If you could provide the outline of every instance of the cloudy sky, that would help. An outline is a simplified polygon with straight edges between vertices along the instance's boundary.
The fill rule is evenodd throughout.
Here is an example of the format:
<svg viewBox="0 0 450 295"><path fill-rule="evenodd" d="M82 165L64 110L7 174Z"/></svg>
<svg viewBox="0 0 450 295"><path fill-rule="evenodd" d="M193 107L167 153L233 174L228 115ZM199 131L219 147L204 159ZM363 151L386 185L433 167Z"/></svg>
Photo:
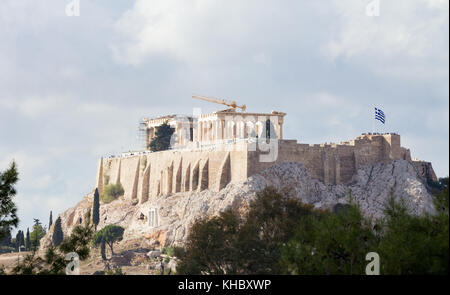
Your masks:
<svg viewBox="0 0 450 295"><path fill-rule="evenodd" d="M402 135L402 145L411 149L412 156L432 162L438 176L447 176L449 171L449 31L449 2L445 0L380 0L379 15L365 8L372 0L301 1L213 0L172 1L168 0L80 0L80 16L67 16L66 7L72 0L1 0L0 5L0 170L4 170L13 159L18 163L20 175L17 198L22 229L32 225L32 218L39 218L47 225L50 210L54 210L54 216L75 204L94 187L98 159L102 156L119 153L137 147L137 124L142 117L173 113L190 114L193 107L201 107L204 112L215 111L217 106L190 99L193 93L230 99L246 104L249 111L286 111L285 136L306 143L338 142L353 138L364 132L372 131L373 106L377 106L385 111L387 118L386 126L375 125L378 132L396 132Z"/></svg>

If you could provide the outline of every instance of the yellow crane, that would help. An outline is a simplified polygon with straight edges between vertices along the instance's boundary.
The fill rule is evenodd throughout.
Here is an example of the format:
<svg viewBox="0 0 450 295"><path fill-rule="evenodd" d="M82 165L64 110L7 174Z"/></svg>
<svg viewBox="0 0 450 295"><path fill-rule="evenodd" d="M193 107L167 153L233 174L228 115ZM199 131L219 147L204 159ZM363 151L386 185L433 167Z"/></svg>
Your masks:
<svg viewBox="0 0 450 295"><path fill-rule="evenodd" d="M225 105L232 108L234 111L236 108L240 108L243 111L247 110L246 109L246 105L236 105L238 104L234 101L227 101L223 99L214 98L210 97L201 96L197 95L192 95L192 98L194 98L202 100L219 104Z"/></svg>

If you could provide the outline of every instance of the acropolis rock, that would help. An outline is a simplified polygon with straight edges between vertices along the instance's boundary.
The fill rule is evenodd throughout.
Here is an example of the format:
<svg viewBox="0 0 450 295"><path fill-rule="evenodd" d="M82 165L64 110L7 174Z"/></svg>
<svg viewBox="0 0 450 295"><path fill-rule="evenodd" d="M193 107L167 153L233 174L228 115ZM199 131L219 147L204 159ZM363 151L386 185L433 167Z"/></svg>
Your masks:
<svg viewBox="0 0 450 295"><path fill-rule="evenodd" d="M401 146L400 135L392 133L367 133L347 142L310 145L284 139L282 130L285 113L273 111L269 113L238 113L234 109L193 117L168 116L143 121L146 145L155 137L155 127L166 122L175 128L171 149L152 153L146 149L99 160L96 187L101 193L106 185L120 183L124 189L124 196L108 204L101 204L99 229L109 224L116 224L125 227L123 243L132 243L140 247L147 247L157 241L162 246L184 244L190 227L198 219L213 216L229 208L244 213L257 192L270 185L279 189L291 188L293 196L318 208L331 209L337 204L347 202L350 191L354 200L359 203L364 214L374 218L383 217L383 205L392 193L397 198L402 199L414 214L433 213L432 197L427 190L427 182L437 180L430 162L412 160L410 150ZM68 236L75 225L84 223L92 207L94 187L92 192L86 195L80 203L60 214L64 235ZM40 243L44 249L51 244L51 229Z"/></svg>

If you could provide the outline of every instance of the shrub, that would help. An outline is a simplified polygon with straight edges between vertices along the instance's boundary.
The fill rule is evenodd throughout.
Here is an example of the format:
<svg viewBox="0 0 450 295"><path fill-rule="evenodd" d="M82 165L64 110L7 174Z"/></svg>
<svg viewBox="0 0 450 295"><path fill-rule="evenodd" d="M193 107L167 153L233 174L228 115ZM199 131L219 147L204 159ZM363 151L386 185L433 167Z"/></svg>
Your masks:
<svg viewBox="0 0 450 295"><path fill-rule="evenodd" d="M117 199L124 194L124 190L120 182L116 184L109 184L104 186L104 189L100 197L100 201L103 203L109 203Z"/></svg>

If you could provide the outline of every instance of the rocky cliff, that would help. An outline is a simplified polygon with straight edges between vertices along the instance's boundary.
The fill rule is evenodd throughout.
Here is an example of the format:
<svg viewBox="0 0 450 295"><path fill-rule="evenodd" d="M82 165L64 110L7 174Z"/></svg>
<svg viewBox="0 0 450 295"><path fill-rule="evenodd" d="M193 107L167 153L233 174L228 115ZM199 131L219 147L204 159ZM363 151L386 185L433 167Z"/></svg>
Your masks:
<svg viewBox="0 0 450 295"><path fill-rule="evenodd" d="M147 248L157 241L164 246L182 244L186 238L190 227L194 221L200 218L212 216L229 208L236 210L243 213L247 210L249 202L254 198L257 192L270 185L279 189L290 188L293 196L313 205L318 208L331 209L338 203L347 203L350 190L354 200L359 203L364 214L376 218L383 217L383 206L392 192L397 199L402 199L410 210L415 214L432 213L433 209L432 197L428 192L423 179L415 166L406 160L398 160L387 164L381 163L374 165L361 167L348 184L330 185L326 186L318 180L311 178L307 170L302 164L295 162L285 162L271 167L258 174L254 175L243 181L230 183L224 188L218 192L207 190L199 192L178 193L154 198L143 204L138 204L137 200L127 200L120 198L108 204L102 204L100 208L100 223L98 229L110 224L122 225L125 229L124 240L120 243L130 248ZM65 236L69 235L75 225L85 222L92 207L93 193L89 193L76 206L68 209L60 215ZM150 209L156 209L158 213L158 226L152 229L149 225L148 218ZM42 250L51 244L52 229L41 241Z"/></svg>

